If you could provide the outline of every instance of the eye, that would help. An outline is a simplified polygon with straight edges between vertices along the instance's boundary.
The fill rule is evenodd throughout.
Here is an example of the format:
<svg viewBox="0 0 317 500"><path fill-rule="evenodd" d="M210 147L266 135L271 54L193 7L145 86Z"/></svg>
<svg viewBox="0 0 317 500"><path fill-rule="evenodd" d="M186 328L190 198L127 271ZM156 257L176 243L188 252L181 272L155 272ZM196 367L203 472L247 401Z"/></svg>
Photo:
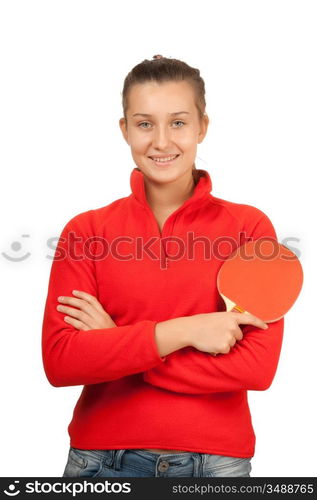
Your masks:
<svg viewBox="0 0 317 500"><path fill-rule="evenodd" d="M138 124L138 127L143 128L149 128L147 127L142 127L142 125L147 124L149 124L149 122L142 122Z"/></svg>
<svg viewBox="0 0 317 500"><path fill-rule="evenodd" d="M138 124L138 127L147 129L150 128L142 125L150 125L150 123L148 122L142 122ZM182 124L182 126L186 124L184 122L180 120L177 120L172 123L176 124L174 123ZM182 128L180 127L175 127L178 128Z"/></svg>

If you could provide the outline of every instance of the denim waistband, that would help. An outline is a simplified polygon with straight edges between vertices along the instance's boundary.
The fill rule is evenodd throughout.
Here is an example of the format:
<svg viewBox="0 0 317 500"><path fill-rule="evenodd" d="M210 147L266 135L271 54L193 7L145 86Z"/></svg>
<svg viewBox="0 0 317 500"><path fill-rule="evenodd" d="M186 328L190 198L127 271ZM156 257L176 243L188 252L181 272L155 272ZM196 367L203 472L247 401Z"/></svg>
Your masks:
<svg viewBox="0 0 317 500"><path fill-rule="evenodd" d="M203 454L195 452L169 453L168 452L163 454L155 453L138 449L121 449L117 450L113 450L113 468L120 471L122 458L125 452L132 452L138 455L146 458L152 462L154 466L161 462L168 461L171 466L175 465L179 465L187 461L191 457L193 461L193 470L195 475L200 475L202 468L202 461Z"/></svg>

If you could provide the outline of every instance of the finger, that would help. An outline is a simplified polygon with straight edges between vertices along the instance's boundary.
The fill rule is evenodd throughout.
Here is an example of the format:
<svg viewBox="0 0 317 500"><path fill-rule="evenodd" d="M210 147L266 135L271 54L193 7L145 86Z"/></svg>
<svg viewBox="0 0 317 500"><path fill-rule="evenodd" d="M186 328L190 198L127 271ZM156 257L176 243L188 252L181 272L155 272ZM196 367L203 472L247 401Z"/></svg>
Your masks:
<svg viewBox="0 0 317 500"><path fill-rule="evenodd" d="M66 306L59 305L58 307L57 305L57 310L65 314L65 313L71 316L87 323L88 324L90 317L90 316L81 310Z"/></svg>
<svg viewBox="0 0 317 500"><path fill-rule="evenodd" d="M230 347L233 347L235 345L236 341L236 337L235 336L231 338L229 342Z"/></svg>
<svg viewBox="0 0 317 500"><path fill-rule="evenodd" d="M268 327L266 323L261 319L249 313L234 313L237 320L238 324L250 324L263 329L267 329Z"/></svg>
<svg viewBox="0 0 317 500"><path fill-rule="evenodd" d="M100 310L83 299L77 299L70 297L58 297L60 303L57 307L57 310L64 313L68 313L69 315L79 319L89 326L90 329L97 328L109 328L117 326L107 312L102 309ZM81 309L70 308L65 303L77 306Z"/></svg>
<svg viewBox="0 0 317 500"><path fill-rule="evenodd" d="M244 335L241 329L240 329L237 325L236 330L235 336L236 340L242 340L242 339Z"/></svg>
<svg viewBox="0 0 317 500"><path fill-rule="evenodd" d="M92 307L90 303L83 299L77 299L77 298L61 296L62 297L58 297L58 301L61 305L65 305L67 304L72 305L80 309L88 314Z"/></svg>
<svg viewBox="0 0 317 500"><path fill-rule="evenodd" d="M95 296L92 295L86 292L77 290L73 290L72 293L77 297L81 298L85 300L90 304L96 308L100 310L104 311L103 307L102 306Z"/></svg>
<svg viewBox="0 0 317 500"><path fill-rule="evenodd" d="M86 300L87 299L81 298L82 299L65 296L59 296L58 298L58 302L62 305L69 304L79 308L92 318L94 318L97 312L97 314L99 314L108 315L108 314L97 301L95 303L91 303Z"/></svg>
<svg viewBox="0 0 317 500"><path fill-rule="evenodd" d="M92 329L82 322L68 316L65 316L64 319L65 322L73 326L77 329L86 331Z"/></svg>

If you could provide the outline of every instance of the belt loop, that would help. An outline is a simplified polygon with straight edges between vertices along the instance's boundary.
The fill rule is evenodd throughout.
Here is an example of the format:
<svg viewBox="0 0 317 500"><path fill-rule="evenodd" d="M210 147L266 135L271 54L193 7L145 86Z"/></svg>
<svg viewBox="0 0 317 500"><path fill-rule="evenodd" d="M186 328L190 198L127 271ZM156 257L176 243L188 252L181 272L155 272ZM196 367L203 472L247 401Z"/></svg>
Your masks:
<svg viewBox="0 0 317 500"><path fill-rule="evenodd" d="M121 462L122 456L126 450L124 449L117 449L119 450L115 450L114 461L114 470L120 470L121 466Z"/></svg>
<svg viewBox="0 0 317 500"><path fill-rule="evenodd" d="M193 470L193 476L196 477L202 477L202 454L198 453L198 454L195 453L191 456L193 456L194 463Z"/></svg>

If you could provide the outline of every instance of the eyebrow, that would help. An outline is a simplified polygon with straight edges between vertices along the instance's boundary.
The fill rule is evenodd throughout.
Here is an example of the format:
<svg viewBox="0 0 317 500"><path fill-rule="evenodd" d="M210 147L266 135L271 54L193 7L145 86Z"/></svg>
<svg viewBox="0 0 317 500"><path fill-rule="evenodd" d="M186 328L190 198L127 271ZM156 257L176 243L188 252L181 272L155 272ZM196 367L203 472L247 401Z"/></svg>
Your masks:
<svg viewBox="0 0 317 500"><path fill-rule="evenodd" d="M181 111L177 112L169 113L169 115L174 116L181 114L190 114L189 112L185 111ZM135 117L133 116L140 116L149 117L153 116L150 114L140 113L136 113L131 116Z"/></svg>

